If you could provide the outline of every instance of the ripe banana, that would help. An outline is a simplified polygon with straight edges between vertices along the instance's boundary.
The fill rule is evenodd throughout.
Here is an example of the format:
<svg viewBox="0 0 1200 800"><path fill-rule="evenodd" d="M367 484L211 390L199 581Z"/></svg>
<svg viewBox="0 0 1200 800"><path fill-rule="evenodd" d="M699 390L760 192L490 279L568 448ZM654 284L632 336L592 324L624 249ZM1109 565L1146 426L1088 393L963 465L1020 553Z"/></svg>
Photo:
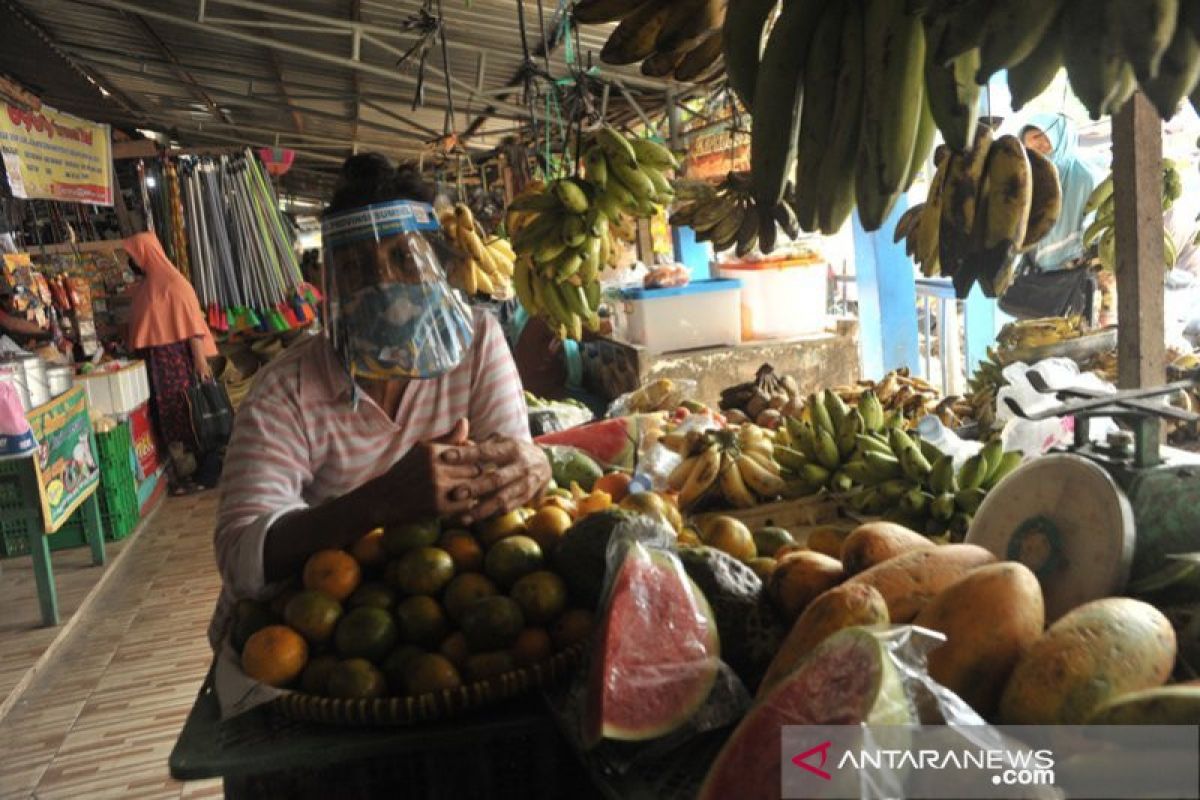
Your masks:
<svg viewBox="0 0 1200 800"><path fill-rule="evenodd" d="M447 239L464 257L449 268L447 277L452 285L470 296L481 293L500 299L508 298L513 293L512 279L515 273L515 256L507 241L499 237L480 238L481 229L469 207L462 203L457 203L451 208L443 208L439 214L439 219Z"/></svg>
<svg viewBox="0 0 1200 800"><path fill-rule="evenodd" d="M710 488L719 476L721 464L721 449L714 444L707 447L697 458L697 463L680 490L678 500L681 508L687 509L692 507Z"/></svg>
<svg viewBox="0 0 1200 800"><path fill-rule="evenodd" d="M1024 240L1021 244L1021 250L1027 250L1032 247L1045 236L1058 220L1062 205L1062 192L1057 169L1049 159L1038 151L1026 148L1026 153L1029 163L1032 182L1032 193L1030 204L1029 217Z"/></svg>
<svg viewBox="0 0 1200 800"><path fill-rule="evenodd" d="M747 454L743 453L734 462L745 484L759 496L765 498L773 498L779 495L784 491L785 483L781 477L771 472Z"/></svg>
<svg viewBox="0 0 1200 800"><path fill-rule="evenodd" d="M758 501L747 485L744 474L739 466L740 459L736 459L727 451L721 456L720 488L722 494L728 502L736 508L748 508L756 505Z"/></svg>

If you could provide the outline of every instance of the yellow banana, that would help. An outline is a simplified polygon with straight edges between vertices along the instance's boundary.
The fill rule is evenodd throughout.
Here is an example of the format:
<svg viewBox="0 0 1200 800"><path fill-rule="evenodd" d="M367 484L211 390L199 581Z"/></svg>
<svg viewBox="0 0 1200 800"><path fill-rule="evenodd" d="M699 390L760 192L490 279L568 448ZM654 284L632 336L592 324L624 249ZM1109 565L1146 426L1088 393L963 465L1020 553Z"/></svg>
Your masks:
<svg viewBox="0 0 1200 800"><path fill-rule="evenodd" d="M722 494L728 502L737 508L749 508L757 504L757 500L750 490L738 465L729 452L722 453L720 472L720 487Z"/></svg>
<svg viewBox="0 0 1200 800"><path fill-rule="evenodd" d="M750 489L763 498L772 498L782 493L785 487L785 482L778 476L773 474L747 455L742 453L736 460L735 465L740 472L743 480Z"/></svg>
<svg viewBox="0 0 1200 800"><path fill-rule="evenodd" d="M699 456L689 456L682 459L678 465L671 472L667 478L667 484L670 489L674 491L680 491L686 484L691 472L695 469L699 462Z"/></svg>
<svg viewBox="0 0 1200 800"><path fill-rule="evenodd" d="M1021 249L1026 251L1043 238L1056 223L1061 212L1062 192L1057 169L1049 159L1037 151L1027 148L1026 153L1029 162L1032 185L1029 219Z"/></svg>
<svg viewBox="0 0 1200 800"><path fill-rule="evenodd" d="M706 493L716 480L720 472L721 454L719 447L715 445L710 445L697 458L697 465L689 475L680 491L678 500L681 508L690 508Z"/></svg>

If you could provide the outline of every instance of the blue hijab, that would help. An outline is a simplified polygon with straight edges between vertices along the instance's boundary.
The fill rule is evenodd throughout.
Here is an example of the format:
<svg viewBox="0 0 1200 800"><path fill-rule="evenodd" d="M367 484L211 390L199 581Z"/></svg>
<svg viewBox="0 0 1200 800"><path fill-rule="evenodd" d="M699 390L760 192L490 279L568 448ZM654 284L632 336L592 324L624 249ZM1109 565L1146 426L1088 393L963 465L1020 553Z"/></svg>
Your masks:
<svg viewBox="0 0 1200 800"><path fill-rule="evenodd" d="M1029 256L1038 267L1044 270L1061 270L1068 261L1082 254L1081 236L1085 226L1084 209L1088 198L1101 179L1100 170L1081 157L1078 146L1078 133L1069 119L1064 114L1043 112L1030 116L1021 127L1022 136L1031 127L1043 132L1053 146L1049 158L1057 168L1063 196L1061 213L1057 222L1040 242L1030 251Z"/></svg>

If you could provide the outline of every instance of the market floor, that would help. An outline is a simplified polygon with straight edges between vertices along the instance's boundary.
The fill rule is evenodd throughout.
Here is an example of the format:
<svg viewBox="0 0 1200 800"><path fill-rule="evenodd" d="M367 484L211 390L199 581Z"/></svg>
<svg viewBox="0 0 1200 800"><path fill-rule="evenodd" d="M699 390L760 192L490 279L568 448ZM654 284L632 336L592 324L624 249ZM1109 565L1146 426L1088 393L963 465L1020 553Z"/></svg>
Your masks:
<svg viewBox="0 0 1200 800"><path fill-rule="evenodd" d="M0 798L185 798L223 796L219 780L182 784L169 778L167 759L212 658L205 633L219 586L212 550L211 527L217 500L215 491L196 496L165 499L163 507L127 545L127 551L45 668L38 673L0 723Z"/></svg>

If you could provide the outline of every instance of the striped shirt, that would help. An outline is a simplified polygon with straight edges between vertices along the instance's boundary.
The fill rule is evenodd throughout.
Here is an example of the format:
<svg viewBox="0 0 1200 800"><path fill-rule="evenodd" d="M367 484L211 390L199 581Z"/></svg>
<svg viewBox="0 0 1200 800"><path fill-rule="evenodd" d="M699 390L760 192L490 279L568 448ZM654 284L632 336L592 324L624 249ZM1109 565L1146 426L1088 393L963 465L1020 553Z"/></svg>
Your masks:
<svg viewBox="0 0 1200 800"><path fill-rule="evenodd" d="M223 586L209 634L214 645L218 644L237 598L266 599L280 588L264 581L263 547L268 530L285 513L318 505L349 492L388 470L416 444L448 434L460 417L468 419L471 439L480 440L496 434L528 441L530 436L521 383L498 322L487 311L475 310L475 332L469 357L443 377L412 382L404 393L394 421L372 399L361 393L357 409L351 404L351 382L327 338L321 335L290 349L258 373L248 396L239 407L221 482L215 549Z"/></svg>

